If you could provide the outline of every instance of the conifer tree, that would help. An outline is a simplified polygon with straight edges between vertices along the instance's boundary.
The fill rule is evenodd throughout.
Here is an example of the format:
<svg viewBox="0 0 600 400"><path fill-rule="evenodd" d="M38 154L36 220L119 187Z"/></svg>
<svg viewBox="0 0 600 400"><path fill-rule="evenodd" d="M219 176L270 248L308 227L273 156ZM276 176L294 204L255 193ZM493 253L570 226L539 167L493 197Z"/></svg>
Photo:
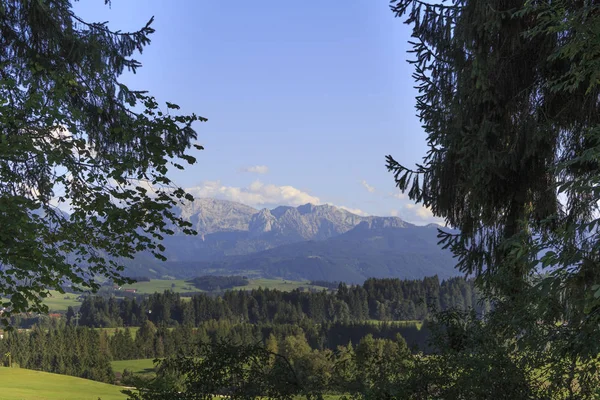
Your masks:
<svg viewBox="0 0 600 400"><path fill-rule="evenodd" d="M598 384L596 358L600 351L600 268L599 205L600 161L600 6L599 1L501 0L480 1L465 0L431 3L418 0L392 1L393 11L399 16L408 15L406 22L413 26L414 77L419 89L416 107L427 137L429 151L417 168L407 168L388 155L387 168L394 173L397 186L413 200L421 202L460 233L440 232L441 242L456 254L460 271L476 275L479 285L494 302L495 311L487 316L493 333L511 341L517 338L530 369L543 367L546 372L531 378L554 383L542 385L549 399L568 388L571 398L590 398Z"/></svg>
<svg viewBox="0 0 600 400"><path fill-rule="evenodd" d="M584 180L597 179L600 166L596 159L598 144L600 116L598 62L600 7L596 1L557 1L494 0L483 2L464 0L433 4L415 0L393 1L393 10L399 16L408 14L407 22L413 26L414 77L418 86L417 109L427 135L429 150L422 163L414 169L407 168L388 156L388 169L394 172L398 187L412 199L421 202L450 225L460 230L459 234L442 234L443 241L459 256L458 268L467 273L476 273L503 295L511 297L522 293L532 270L534 252L519 252L519 245L531 244L538 238L557 233L567 242L577 241L577 234L570 231L581 223L588 222L597 206L592 182L583 185ZM581 258L589 251L579 248Z"/></svg>

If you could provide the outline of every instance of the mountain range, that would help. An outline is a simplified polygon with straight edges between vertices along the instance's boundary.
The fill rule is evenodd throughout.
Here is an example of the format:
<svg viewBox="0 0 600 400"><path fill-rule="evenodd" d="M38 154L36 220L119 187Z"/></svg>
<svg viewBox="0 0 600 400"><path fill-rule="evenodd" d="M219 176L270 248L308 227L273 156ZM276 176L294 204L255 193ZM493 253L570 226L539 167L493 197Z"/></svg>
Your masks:
<svg viewBox="0 0 600 400"><path fill-rule="evenodd" d="M238 274L254 277L340 281L359 283L370 277L393 277L414 279L437 274L441 279L457 275L451 253L437 246L437 225L419 226L408 223L396 217L360 216L334 206L306 204L298 207L282 206L272 209L259 210L240 203L214 199L197 199L177 210L178 215L192 224L198 235L190 236L178 233L165 239L167 262L161 262L144 253L128 264L127 274L139 276L187 278L207 274L233 275Z"/></svg>

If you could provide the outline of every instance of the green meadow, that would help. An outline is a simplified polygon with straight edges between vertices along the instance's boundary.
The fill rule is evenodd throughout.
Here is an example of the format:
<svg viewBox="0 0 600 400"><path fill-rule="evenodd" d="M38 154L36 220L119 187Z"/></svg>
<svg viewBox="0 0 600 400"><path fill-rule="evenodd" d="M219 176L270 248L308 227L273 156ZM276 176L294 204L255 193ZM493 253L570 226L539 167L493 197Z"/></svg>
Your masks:
<svg viewBox="0 0 600 400"><path fill-rule="evenodd" d="M48 306L50 311L67 311L69 306L77 307L82 303L76 298L80 295L69 293L62 294L59 292L54 290L50 290L49 297L44 299L44 304Z"/></svg>
<svg viewBox="0 0 600 400"><path fill-rule="evenodd" d="M312 285L307 281L296 281L280 279L249 279L249 285L245 286L236 287L235 289L249 290L261 288L266 289L276 289L282 291L291 291L296 289L303 288L321 290L325 289L324 287Z"/></svg>
<svg viewBox="0 0 600 400"><path fill-rule="evenodd" d="M122 387L74 377L24 369L0 367L0 400L99 400L125 400L126 396L121 393Z"/></svg>
<svg viewBox="0 0 600 400"><path fill-rule="evenodd" d="M111 365L115 373L122 373L126 369L131 372L135 374L144 375L154 375L154 359L138 359L136 360L128 360L112 361Z"/></svg>
<svg viewBox="0 0 600 400"><path fill-rule="evenodd" d="M121 290L128 289L136 289L139 294L152 294L156 292L162 293L166 290L178 293L187 292L201 292L201 290L197 289L194 285L183 280L173 280L162 279L158 280L154 280L139 282L129 285L123 285Z"/></svg>
<svg viewBox="0 0 600 400"><path fill-rule="evenodd" d="M151 294L157 292L161 293L168 290L178 293L204 292L197 288L191 283L189 283L184 280L174 280L160 279L158 280L152 280L144 282L137 282L133 284L122 286L122 290L127 289L136 289L137 293L142 294ZM300 288L309 288L319 290L326 289L323 287L311 285L308 281L298 281L279 279L249 279L249 285L234 287L233 290L249 290L261 288L266 289L276 289L282 291L291 291Z"/></svg>
<svg viewBox="0 0 600 400"><path fill-rule="evenodd" d="M391 325L407 327L414 326L419 330L421 329L423 325L423 321L419 320L411 320L393 321L371 320L367 320L366 322L377 325L384 324L391 324Z"/></svg>

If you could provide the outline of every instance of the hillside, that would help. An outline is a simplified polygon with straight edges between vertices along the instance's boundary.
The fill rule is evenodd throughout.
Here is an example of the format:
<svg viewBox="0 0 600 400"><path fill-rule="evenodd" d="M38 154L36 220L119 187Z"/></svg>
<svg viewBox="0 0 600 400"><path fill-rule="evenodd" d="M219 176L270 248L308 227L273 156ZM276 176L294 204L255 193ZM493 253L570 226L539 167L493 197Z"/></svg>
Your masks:
<svg viewBox="0 0 600 400"><path fill-rule="evenodd" d="M187 278L204 274L241 274L253 277L272 277L301 280L325 279L361 282L368 277L394 277L414 279L437 274L442 278L456 275L450 255L439 248L435 226L415 226L396 217L359 216L330 205L310 205L258 210L235 202L210 199L198 199L177 212L200 233L196 236L174 235L165 239L168 261L161 262L144 253L128 264L128 274L140 276Z"/></svg>
<svg viewBox="0 0 600 400"><path fill-rule="evenodd" d="M457 275L451 253L440 249L437 244L437 230L430 227L422 227L407 224L403 229L393 225L393 221L391 225L364 222L345 234L322 241L307 241L284 245L268 250L244 256L227 257L220 261L206 262L170 263L171 270L180 274L199 275L204 273L227 274L241 274L271 277L281 277L285 279L343 281L353 283L360 283L369 277L394 277L406 279L416 279L437 274L442 279Z"/></svg>
<svg viewBox="0 0 600 400"><path fill-rule="evenodd" d="M123 400L127 397L121 393L122 387L74 377L24 369L0 367L0 400L98 400Z"/></svg>
<svg viewBox="0 0 600 400"><path fill-rule="evenodd" d="M177 210L177 214L190 223L199 235L195 237L178 234L164 239L170 261L214 261L233 255L244 255L274 248L281 245L310 240L324 240L346 232L360 223L378 217L362 217L329 205L314 205L308 204L297 207L280 206L271 210L265 209L257 210L242 204L229 201L212 199L196 199L195 201ZM145 257L142 262L156 264L156 270L161 270L161 265Z"/></svg>

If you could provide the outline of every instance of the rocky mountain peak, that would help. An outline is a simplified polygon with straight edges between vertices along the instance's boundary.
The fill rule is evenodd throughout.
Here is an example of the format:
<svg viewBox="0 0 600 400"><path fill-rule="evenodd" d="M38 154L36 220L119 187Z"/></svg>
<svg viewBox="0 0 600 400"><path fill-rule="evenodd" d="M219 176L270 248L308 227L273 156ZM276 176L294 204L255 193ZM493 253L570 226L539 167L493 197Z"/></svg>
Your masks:
<svg viewBox="0 0 600 400"><path fill-rule="evenodd" d="M247 205L225 200L220 200L209 198L199 198L191 202L179 207L179 215L193 224L193 228L200 233L207 234L218 232L245 231L249 229L249 224L251 217L259 211Z"/></svg>
<svg viewBox="0 0 600 400"><path fill-rule="evenodd" d="M363 217L328 204L322 205L307 204L296 207L286 206L280 206L270 210L266 208L259 210L236 202L206 198L201 198L180 208L180 216L192 223L194 228L201 234L208 234L220 232L248 232L253 238L265 234L278 237L278 242L292 242L300 240L324 240L345 233L362 223L366 223L365 229L373 229L387 227L405 227L406 223L397 217Z"/></svg>
<svg viewBox="0 0 600 400"><path fill-rule="evenodd" d="M253 215L249 223L249 228L248 228L252 235L258 235L263 233L272 231L273 227L277 222L277 220L268 209L264 208L257 213Z"/></svg>

